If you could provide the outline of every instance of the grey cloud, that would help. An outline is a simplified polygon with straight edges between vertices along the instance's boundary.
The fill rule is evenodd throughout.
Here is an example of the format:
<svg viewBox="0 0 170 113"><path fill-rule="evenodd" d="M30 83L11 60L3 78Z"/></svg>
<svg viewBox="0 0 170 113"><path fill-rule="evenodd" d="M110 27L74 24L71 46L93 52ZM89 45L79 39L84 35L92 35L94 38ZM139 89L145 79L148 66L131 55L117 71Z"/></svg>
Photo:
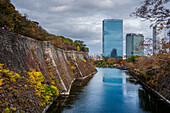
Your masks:
<svg viewBox="0 0 170 113"><path fill-rule="evenodd" d="M149 23L139 21L139 19L133 19L129 16L133 11L134 9L140 5L141 0L12 0L12 2L16 7L16 9L20 11L22 14L26 13L31 20L34 20L39 22L41 26L47 30L47 31L56 35L62 35L66 37L69 37L75 40L79 39L84 41L90 49L90 53L95 53L97 54L103 52L101 51L102 43L102 20L106 18L119 18L124 19L124 38L127 32L139 32L144 33L145 37L150 37L150 32L148 28Z"/></svg>

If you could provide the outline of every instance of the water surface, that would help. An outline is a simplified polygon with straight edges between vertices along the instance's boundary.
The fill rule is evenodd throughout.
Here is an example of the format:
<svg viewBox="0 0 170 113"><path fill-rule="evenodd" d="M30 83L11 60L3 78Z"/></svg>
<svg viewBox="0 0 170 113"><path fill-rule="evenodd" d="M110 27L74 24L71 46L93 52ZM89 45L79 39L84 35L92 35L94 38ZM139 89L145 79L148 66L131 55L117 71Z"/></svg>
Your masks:
<svg viewBox="0 0 170 113"><path fill-rule="evenodd" d="M166 113L166 110L169 110L169 108L165 106L154 101L150 96L139 84L135 84L135 79L131 79L128 74L124 71L118 69L112 68L97 68L98 70L98 74L97 72L91 80L88 83L87 80L83 82L79 81L76 81L73 85L71 91L71 95L68 97L60 97L53 105L48 111L49 113L52 112L61 113L59 112L66 113ZM129 82L132 81L134 82Z"/></svg>

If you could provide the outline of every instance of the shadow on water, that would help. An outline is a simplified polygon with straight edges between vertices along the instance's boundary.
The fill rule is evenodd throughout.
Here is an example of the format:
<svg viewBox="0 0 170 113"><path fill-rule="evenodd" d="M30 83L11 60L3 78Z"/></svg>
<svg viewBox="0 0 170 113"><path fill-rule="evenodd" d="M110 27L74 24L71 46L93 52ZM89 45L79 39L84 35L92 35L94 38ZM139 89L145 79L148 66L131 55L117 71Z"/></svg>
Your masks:
<svg viewBox="0 0 170 113"><path fill-rule="evenodd" d="M141 88L138 89L139 103L140 106L144 111L148 111L150 113L169 113L170 111L170 105L169 105L159 98L154 94L153 93L148 91L141 87ZM131 75L128 79L127 77L127 81L129 81L131 83L136 85L139 84L139 81L137 80L132 76ZM130 75L127 71L126 74Z"/></svg>
<svg viewBox="0 0 170 113"><path fill-rule="evenodd" d="M152 113L166 113L170 112L170 106L165 103L160 99L153 94L149 93L145 90L142 88L141 88L138 90L139 96L140 107L144 109L142 110L148 111Z"/></svg>
<svg viewBox="0 0 170 113"><path fill-rule="evenodd" d="M89 77L84 80L75 80L72 85L71 89L70 94L69 96L60 96L58 99L53 102L53 103L49 108L46 113L60 113L62 112L64 108L71 109L74 102L79 99L79 96L82 92L83 94L83 89L86 85L87 87L87 85L89 81L93 76L92 76L90 77Z"/></svg>
<svg viewBox="0 0 170 113"><path fill-rule="evenodd" d="M170 105L169 105L162 100L154 94L153 93L148 91L141 87L141 88L138 89L139 103L140 107L145 111L147 111L151 113L169 113L170 111ZM136 84L134 85L140 84L138 80L136 80L133 76L129 76L131 77L127 78L127 82L128 81L133 84ZM127 71L126 74L130 75Z"/></svg>

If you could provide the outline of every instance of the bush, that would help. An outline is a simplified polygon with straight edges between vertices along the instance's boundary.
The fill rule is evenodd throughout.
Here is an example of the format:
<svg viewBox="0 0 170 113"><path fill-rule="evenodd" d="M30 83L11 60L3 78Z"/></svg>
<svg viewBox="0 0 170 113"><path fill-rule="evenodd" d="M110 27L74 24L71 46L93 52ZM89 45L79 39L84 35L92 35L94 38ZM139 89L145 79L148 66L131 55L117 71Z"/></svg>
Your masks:
<svg viewBox="0 0 170 113"><path fill-rule="evenodd" d="M141 56L135 55L133 56L132 56L128 58L127 59L128 62L136 63L138 57L139 58Z"/></svg>
<svg viewBox="0 0 170 113"><path fill-rule="evenodd" d="M102 62L102 65L105 66L106 64L106 62Z"/></svg>
<svg viewBox="0 0 170 113"><path fill-rule="evenodd" d="M111 57L107 59L107 64L113 63L117 63L116 62L115 58L111 58Z"/></svg>
<svg viewBox="0 0 170 113"><path fill-rule="evenodd" d="M101 65L100 61L99 63L98 61L97 65Z"/></svg>

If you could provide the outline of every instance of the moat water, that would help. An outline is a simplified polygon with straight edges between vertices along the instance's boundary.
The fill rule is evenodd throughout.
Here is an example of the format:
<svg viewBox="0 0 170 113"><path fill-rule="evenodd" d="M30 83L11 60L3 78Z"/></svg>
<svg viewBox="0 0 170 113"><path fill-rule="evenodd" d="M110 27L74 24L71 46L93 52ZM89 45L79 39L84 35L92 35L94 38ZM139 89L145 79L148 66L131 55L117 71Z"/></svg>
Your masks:
<svg viewBox="0 0 170 113"><path fill-rule="evenodd" d="M162 102L161 100L154 97L154 98L138 84L136 80L128 75L126 71L121 70L113 68L98 68L97 67L98 71L92 78L87 79L83 82L79 80L75 81L72 87L70 96L62 97L58 98L54 103L48 110L47 113L167 113L170 109L170 107Z"/></svg>

